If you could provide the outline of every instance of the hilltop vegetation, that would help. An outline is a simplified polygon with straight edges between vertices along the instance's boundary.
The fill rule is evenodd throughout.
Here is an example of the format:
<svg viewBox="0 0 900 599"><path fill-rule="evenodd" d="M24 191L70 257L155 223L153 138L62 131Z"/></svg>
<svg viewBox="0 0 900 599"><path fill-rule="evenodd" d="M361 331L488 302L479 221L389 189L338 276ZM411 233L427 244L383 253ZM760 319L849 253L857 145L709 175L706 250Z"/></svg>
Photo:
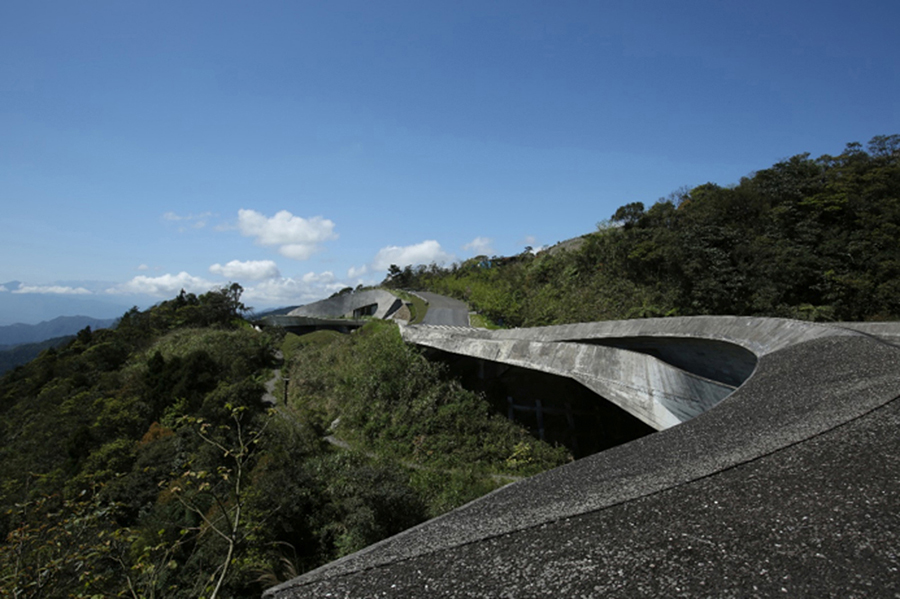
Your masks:
<svg viewBox="0 0 900 599"><path fill-rule="evenodd" d="M489 491L512 478L552 467L570 459L564 450L542 444L506 420L490 414L479 396L465 391L416 350L403 344L394 325L375 321L351 337L325 331L305 337L257 331L243 321L239 285L197 296L184 293L147 311L129 310L115 329L96 331L85 328L66 346L49 350L0 379L0 594L18 597L258 597L264 588L389 536ZM275 409L263 403L264 384L271 376L278 347L288 356L284 368L291 373L290 402Z"/></svg>
<svg viewBox="0 0 900 599"><path fill-rule="evenodd" d="M447 268L432 266L391 270L384 285L426 289L464 299L489 318L511 326L534 326L584 321L678 315L722 314L778 316L810 320L895 320L900 315L900 135L873 137L865 151L859 143L849 144L841 155L814 158L802 153L744 178L735 186L723 187L710 183L676 192L647 208L641 201L625 204L573 251L525 253L511 258L489 260L481 258Z"/></svg>

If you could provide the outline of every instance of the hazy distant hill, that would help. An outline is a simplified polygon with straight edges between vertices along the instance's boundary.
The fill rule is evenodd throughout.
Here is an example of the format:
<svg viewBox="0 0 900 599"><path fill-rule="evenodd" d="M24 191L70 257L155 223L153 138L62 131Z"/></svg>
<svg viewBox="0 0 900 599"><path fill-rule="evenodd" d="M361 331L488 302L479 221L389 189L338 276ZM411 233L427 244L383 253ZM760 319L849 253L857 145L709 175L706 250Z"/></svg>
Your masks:
<svg viewBox="0 0 900 599"><path fill-rule="evenodd" d="M119 317L133 305L144 307L154 303L153 298L141 296L131 296L127 298L95 292L89 295L79 295L44 293L21 293L22 285L19 281L0 282L0 325L10 325L16 323L37 323L49 320L62 315L81 315L101 319ZM66 282L68 286L85 286L75 282ZM54 282L55 286L63 282Z"/></svg>
<svg viewBox="0 0 900 599"><path fill-rule="evenodd" d="M251 313L245 315L245 318L251 321L258 320L266 316L286 315L299 306L294 306L282 307L278 308L268 309L260 311L254 311Z"/></svg>
<svg viewBox="0 0 900 599"><path fill-rule="evenodd" d="M72 335L88 326L95 330L110 327L117 319L100 319L84 316L61 316L49 321L45 321L38 324L32 325L18 323L6 326L0 326L0 350L5 350L17 345L40 342L45 340Z"/></svg>
<svg viewBox="0 0 900 599"><path fill-rule="evenodd" d="M9 349L0 349L0 374L31 361L43 351L51 347L58 347L67 343L75 337L70 335L68 336L58 337L34 343L29 343L18 345Z"/></svg>

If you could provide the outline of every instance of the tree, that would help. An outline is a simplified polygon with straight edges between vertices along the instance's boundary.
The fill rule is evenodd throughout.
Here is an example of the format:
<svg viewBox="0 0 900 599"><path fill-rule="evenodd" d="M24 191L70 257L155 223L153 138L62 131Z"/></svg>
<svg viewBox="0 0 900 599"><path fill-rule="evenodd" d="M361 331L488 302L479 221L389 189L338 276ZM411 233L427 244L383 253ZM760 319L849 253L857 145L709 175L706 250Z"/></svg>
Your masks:
<svg viewBox="0 0 900 599"><path fill-rule="evenodd" d="M211 577L214 585L208 599L214 599L219 595L236 555L239 544L247 534L244 510L252 453L264 433L265 425L253 427L253 418L245 406L235 407L228 403L225 408L230 410L232 424L215 427L211 423L199 418L188 417L183 421L193 426L198 437L209 447L219 452L226 461L213 469L187 469L169 491L186 509L199 517L202 524L194 531L199 535L211 533L226 544L226 553Z"/></svg>
<svg viewBox="0 0 900 599"><path fill-rule="evenodd" d="M880 157L888 157L900 152L900 135L881 135L873 137L868 144L869 151L873 156Z"/></svg>
<svg viewBox="0 0 900 599"><path fill-rule="evenodd" d="M644 214L645 208L643 202L632 202L617 209L611 219L613 222L621 222L626 229L637 225Z"/></svg>

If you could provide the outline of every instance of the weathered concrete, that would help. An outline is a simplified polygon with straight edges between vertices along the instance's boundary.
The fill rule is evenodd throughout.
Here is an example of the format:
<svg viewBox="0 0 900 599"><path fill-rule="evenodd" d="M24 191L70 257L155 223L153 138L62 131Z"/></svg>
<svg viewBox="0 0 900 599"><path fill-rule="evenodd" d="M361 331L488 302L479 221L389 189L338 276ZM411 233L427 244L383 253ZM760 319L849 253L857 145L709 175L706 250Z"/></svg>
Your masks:
<svg viewBox="0 0 900 599"><path fill-rule="evenodd" d="M276 326L297 334L304 334L319 330L331 330L346 333L350 332L365 325L367 321L344 318L318 318L305 316L271 315L263 318L258 322L264 326Z"/></svg>
<svg viewBox="0 0 900 599"><path fill-rule="evenodd" d="M370 314L365 314L380 319L387 318L402 306L402 300L385 290L367 290L342 295L301 306L290 312L288 316L302 316L319 318L340 317L354 317L356 311L372 306L375 306Z"/></svg>
<svg viewBox="0 0 900 599"><path fill-rule="evenodd" d="M648 354L606 346L574 342L533 341L505 336L496 332L470 336L467 328L413 326L402 328L403 337L408 342L452 353L556 374L574 379L658 430L674 426L707 410L734 391L734 386L701 377L671 365Z"/></svg>
<svg viewBox="0 0 900 599"><path fill-rule="evenodd" d="M846 326L823 326L773 319L705 318L634 321L497 332L469 331L490 346L505 339L526 343L515 347L540 350L593 340L641 339L642 351L651 351L646 339L707 339L746 348L759 360L751 375L732 394L711 409L679 425L501 489L459 509L268 591L269 597L497 597L718 596L896 597L900 592L900 437L900 348L887 342L898 337L900 327L887 324L859 333ZM463 336L459 330L448 330L446 335Z"/></svg>
<svg viewBox="0 0 900 599"><path fill-rule="evenodd" d="M430 325L445 325L469 327L469 322L468 314L469 310L468 305L462 301L428 292L417 292L417 295L428 302L428 309L422 323Z"/></svg>

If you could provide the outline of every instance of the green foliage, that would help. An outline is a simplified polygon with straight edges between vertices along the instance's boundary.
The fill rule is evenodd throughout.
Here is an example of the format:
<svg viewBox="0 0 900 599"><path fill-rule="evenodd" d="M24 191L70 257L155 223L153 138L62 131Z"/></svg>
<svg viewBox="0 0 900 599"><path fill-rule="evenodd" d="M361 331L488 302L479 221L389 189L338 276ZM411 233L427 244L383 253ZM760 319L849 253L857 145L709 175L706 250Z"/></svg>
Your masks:
<svg viewBox="0 0 900 599"><path fill-rule="evenodd" d="M426 302L420 296L397 288L393 288L392 293L403 300L409 305L411 316L409 324L417 324L422 322L427 312L428 307Z"/></svg>
<svg viewBox="0 0 900 599"><path fill-rule="evenodd" d="M109 580L109 575L116 567L113 545L106 540L113 531L102 507L91 501L65 499L56 494L25 502L7 510L6 515L10 522L10 529L0 547L0 588L5 596L29 598L110 596L116 593L115 583Z"/></svg>
<svg viewBox="0 0 900 599"><path fill-rule="evenodd" d="M128 311L118 329L93 332L86 328L64 347L49 350L0 379L2 442L0 446L0 534L0 595L52 597L99 596L212 596L226 592L258 597L262 587L242 584L248 575L239 568L253 519L235 517L234 506L245 503L246 492L235 492L228 481L247 481L256 459L263 408L261 379L273 361L269 338L234 322L241 309L238 285L197 297L184 293L145 312ZM216 483L208 489L186 485L194 473ZM179 484L192 492L187 500L173 491ZM197 418L210 428L195 432Z"/></svg>
<svg viewBox="0 0 900 599"><path fill-rule="evenodd" d="M395 463L387 460L376 460L348 452L329 454L315 462L315 467L324 482L325 505L321 506L314 516L317 521L318 534L323 542L333 547L335 557L347 555L375 542L404 530L424 520L427 516L425 504L410 486L408 474Z"/></svg>
<svg viewBox="0 0 900 599"><path fill-rule="evenodd" d="M525 433L505 427L503 419L490 417L480 398L461 389L415 350L402 343L393 324L374 321L352 336L323 331L302 337L261 333L233 321L236 295L223 291L197 298L184 293L145 312L129 311L117 329L93 332L86 328L64 347L47 350L0 380L0 594L25 597L137 596L142 597L258 597L264 587L361 548L493 489L498 484L485 473L509 468L504 461ZM278 345L292 374L295 406L271 415L261 401ZM323 440L327 426L340 414L344 421L339 430L364 452L336 448ZM562 452L546 447L527 471L564 461ZM364 409L369 396L394 417Z"/></svg>
<svg viewBox="0 0 900 599"><path fill-rule="evenodd" d="M302 572L467 502L505 482L566 462L566 451L540 442L492 411L485 398L462 388L443 368L402 342L393 323L371 322L351 336L322 331L306 336L259 334L242 321L241 286L233 285L198 296L185 292L146 311L128 310L115 329L79 332L73 339L4 374L0 386L0 595L20 597L257 597L267 585ZM871 320L900 318L900 135L874 137L866 148L851 143L840 156L794 156L726 188L709 184L679 191L648 207L636 201L623 207L576 249L469 261L452 267L393 267L386 282L389 286L427 288L466 300L491 322L508 326L528 326L603 319L698 314L772 315L813 320ZM280 346L290 378L290 403L269 414L261 398Z"/></svg>
<svg viewBox="0 0 900 599"><path fill-rule="evenodd" d="M534 326L596 320L707 314L763 315L818 320L875 320L900 318L900 135L874 137L864 152L860 144L849 144L841 155L812 158L807 154L797 155L758 172L727 188L710 183L676 192L647 208L639 201L618 208L610 221L616 226L601 225L577 250L490 260L475 260L447 269L412 267L393 274L408 286L434 290L466 300L491 321L514 326Z"/></svg>
<svg viewBox="0 0 900 599"><path fill-rule="evenodd" d="M326 345L342 337L341 333L335 331L325 330L320 330L302 335L298 335L291 333L287 333L284 337L281 348L285 362L291 362L295 356L306 348L312 346L321 346Z"/></svg>
<svg viewBox="0 0 900 599"><path fill-rule="evenodd" d="M420 351L403 343L395 325L383 322L372 322L342 343L334 343L305 354L293 364L291 401L306 418L324 429L339 418L337 434L364 449L413 463L446 470L475 468L485 472L532 473L564 463L567 459L566 451L533 440L527 432L492 412L484 398L461 387L457 381L450 379L442 366L423 357ZM517 443L534 442L535 460L525 468L510 468L506 461Z"/></svg>
<svg viewBox="0 0 900 599"><path fill-rule="evenodd" d="M49 339L40 342L17 345L9 349L0 350L0 375L16 367L27 363L36 357L43 351L49 348L55 348L63 346L73 340L73 336L66 336Z"/></svg>

